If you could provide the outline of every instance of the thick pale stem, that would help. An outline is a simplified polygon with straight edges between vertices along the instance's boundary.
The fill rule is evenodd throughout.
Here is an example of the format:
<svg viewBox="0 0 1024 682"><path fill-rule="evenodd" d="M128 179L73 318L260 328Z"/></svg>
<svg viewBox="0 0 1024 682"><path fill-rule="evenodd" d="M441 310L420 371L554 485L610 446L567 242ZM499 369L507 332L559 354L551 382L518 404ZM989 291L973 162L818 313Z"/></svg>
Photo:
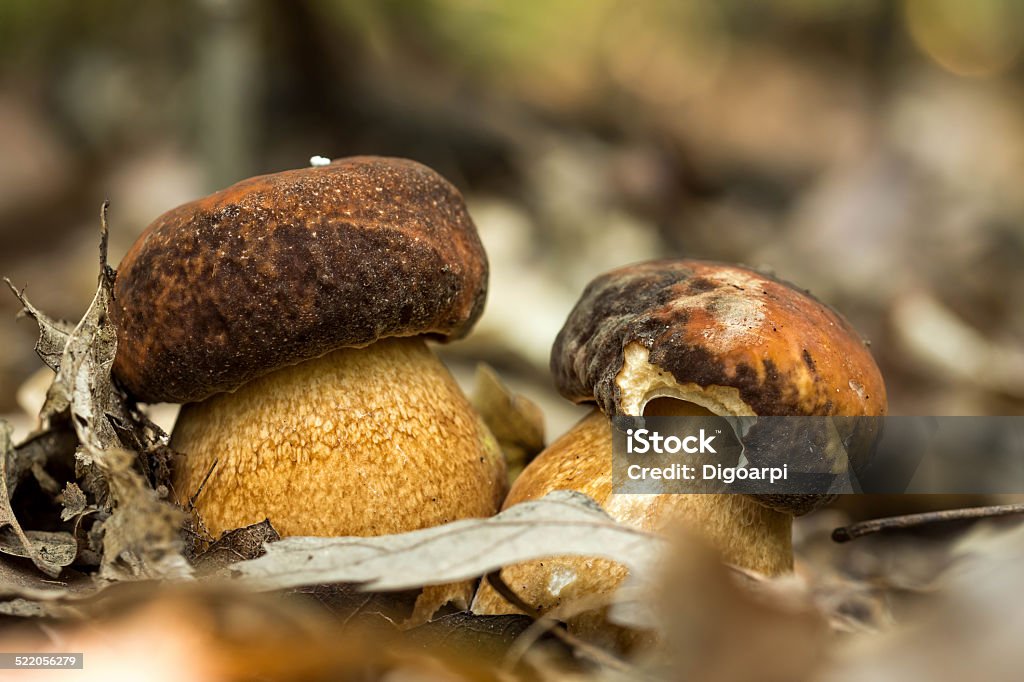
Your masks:
<svg viewBox="0 0 1024 682"><path fill-rule="evenodd" d="M792 569L791 516L766 508L744 495L680 494L642 495L614 494L612 483L612 428L607 416L596 410L548 447L528 468L511 489L504 506L542 497L553 490L572 489L594 498L616 521L644 530L670 533L678 525L698 534L719 551L727 562L774 576ZM612 593L627 575L623 566L603 559L567 556L508 567L501 572L504 579L528 602L544 613L567 603L598 603ZM648 402L644 415L706 415L711 413L704 408L678 400L661 398ZM512 613L516 609L487 586L479 588L473 607L474 612L483 614ZM594 624L580 626L587 630Z"/></svg>
<svg viewBox="0 0 1024 682"><path fill-rule="evenodd" d="M660 509L649 530L662 530L655 525L669 526L673 523L683 524L701 534L720 552L726 562L772 575L783 573L792 569L793 560L791 539L792 531L792 516L766 507L744 495L699 494L693 495L655 495L651 503ZM707 409L682 400L667 398L656 398L643 407L644 416L708 416L715 413ZM616 495L616 499L644 497Z"/></svg>
<svg viewBox="0 0 1024 682"><path fill-rule="evenodd" d="M505 464L494 442L445 367L420 338L384 340L362 349L342 349L305 363L275 371L228 394L222 394L184 407L172 434L171 446L186 456L176 472L175 492L182 503L195 497L195 508L214 537L223 531L269 519L282 535L367 536L401 532L495 513L505 491Z"/></svg>

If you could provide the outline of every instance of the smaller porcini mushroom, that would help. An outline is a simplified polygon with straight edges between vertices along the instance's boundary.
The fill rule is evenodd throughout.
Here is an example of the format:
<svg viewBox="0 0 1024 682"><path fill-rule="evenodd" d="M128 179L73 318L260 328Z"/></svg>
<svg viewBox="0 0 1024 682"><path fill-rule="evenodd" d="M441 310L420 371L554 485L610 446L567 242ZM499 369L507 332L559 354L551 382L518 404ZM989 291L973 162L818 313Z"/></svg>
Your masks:
<svg viewBox="0 0 1024 682"><path fill-rule="evenodd" d="M661 494L655 495L615 494L612 485L612 416L701 416L740 417L810 415L833 416L883 416L887 408L885 388L880 372L861 338L840 315L805 292L779 280L739 266L691 260L661 260L627 266L602 275L589 284L554 343L550 364L560 393L576 403L596 402L598 408L536 457L515 482L505 502L506 507L561 489L577 490L595 499L616 521L657 533L673 523L685 523L716 547L727 562L769 574L779 574L792 569L791 524L793 515L803 514L825 501L822 495ZM562 603L611 592L625 576L625 568L603 559L557 557L503 569L502 578L527 602L543 613ZM479 613L506 613L515 610L486 584L478 592L473 609Z"/></svg>
<svg viewBox="0 0 1024 682"><path fill-rule="evenodd" d="M363 536L400 532L495 513L506 489L505 465L490 435L443 364L423 341L455 339L467 334L484 308L488 268L485 253L459 192L432 169L403 159L361 157L253 178L164 214L149 226L122 261L116 278L113 317L119 337L113 374L134 398L145 402L184 402L170 445L185 456L174 474L178 501L191 501L211 534L269 519L282 535Z"/></svg>

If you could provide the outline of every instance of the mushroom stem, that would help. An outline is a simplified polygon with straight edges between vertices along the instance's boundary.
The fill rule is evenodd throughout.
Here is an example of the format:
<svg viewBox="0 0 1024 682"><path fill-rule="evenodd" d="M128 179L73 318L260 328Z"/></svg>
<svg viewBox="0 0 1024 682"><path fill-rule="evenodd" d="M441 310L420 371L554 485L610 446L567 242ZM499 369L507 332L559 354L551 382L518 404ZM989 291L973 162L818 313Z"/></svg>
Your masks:
<svg viewBox="0 0 1024 682"><path fill-rule="evenodd" d="M368 536L408 531L469 517L483 517L495 514L505 491L505 464L496 444L443 364L419 337L382 340L361 349L344 348L253 380L232 393L222 393L183 408L171 438L171 447L185 455L175 474L177 499L187 501L193 496L212 467L213 471L195 502L195 509L212 535L269 518L281 535Z"/></svg>
<svg viewBox="0 0 1024 682"><path fill-rule="evenodd" d="M612 497L625 498L655 498L648 503L657 507L656 521L644 529L655 531L664 530L674 519L691 527L720 552L725 562L771 575L777 575L791 571L793 566L792 537L792 515L764 506L752 498L741 494L669 494L652 496L620 495ZM710 416L715 412L684 400L663 397L647 402L643 409L644 416ZM717 416L736 416L721 413ZM657 498L668 498L659 502Z"/></svg>
<svg viewBox="0 0 1024 682"><path fill-rule="evenodd" d="M594 410L545 450L513 485L504 506L539 498L554 490L569 489L584 493L597 501L613 519L632 527L653 532L671 532L674 524L681 524L700 534L721 552L726 562L771 575L781 574L792 570L791 516L765 507L745 495L683 494L636 495L612 493L612 428L609 419L598 410ZM502 571L503 580L515 587L522 598L541 612L598 595L610 595L627 575L622 566L603 559L565 556L508 567ZM481 585L474 602L473 611L482 614L516 613L515 608L488 586ZM672 412L692 411L695 406L673 400ZM665 414L668 401L658 400L658 414Z"/></svg>

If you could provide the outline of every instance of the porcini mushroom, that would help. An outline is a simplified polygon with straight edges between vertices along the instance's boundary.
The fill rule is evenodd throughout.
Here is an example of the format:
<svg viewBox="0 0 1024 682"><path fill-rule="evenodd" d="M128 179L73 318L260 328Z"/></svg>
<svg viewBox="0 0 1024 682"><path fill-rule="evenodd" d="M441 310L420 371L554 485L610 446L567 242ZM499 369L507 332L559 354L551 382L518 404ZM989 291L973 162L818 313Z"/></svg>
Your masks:
<svg viewBox="0 0 1024 682"><path fill-rule="evenodd" d="M883 416L887 408L885 388L880 372L860 336L837 312L792 285L740 266L690 260L662 260L626 266L598 277L586 289L556 339L550 362L559 392L576 403L596 402L597 408L539 455L516 480L505 502L506 507L564 488L590 495L617 521L656 533L675 523L685 523L716 547L726 561L771 575L792 569L791 522L794 514L806 513L824 500L824 495L749 496L738 494L615 494L612 483L612 416L714 415L728 417L811 415L834 416ZM503 569L502 578L529 604L543 613L567 601L611 592L626 574L622 566L597 558L557 557ZM507 613L515 609L488 586L482 584L472 608L479 613Z"/></svg>
<svg viewBox="0 0 1024 682"><path fill-rule="evenodd" d="M505 464L492 439L445 367L423 341L457 339L468 332L483 310L489 265L460 193L432 169L408 160L359 156L326 165L256 177L165 213L147 228L119 265L112 314L119 338L113 373L131 395L142 402L185 402L171 436L171 447L185 455L174 476L177 499L191 502L212 535L269 518L282 535L380 535L494 514L505 491Z"/></svg>

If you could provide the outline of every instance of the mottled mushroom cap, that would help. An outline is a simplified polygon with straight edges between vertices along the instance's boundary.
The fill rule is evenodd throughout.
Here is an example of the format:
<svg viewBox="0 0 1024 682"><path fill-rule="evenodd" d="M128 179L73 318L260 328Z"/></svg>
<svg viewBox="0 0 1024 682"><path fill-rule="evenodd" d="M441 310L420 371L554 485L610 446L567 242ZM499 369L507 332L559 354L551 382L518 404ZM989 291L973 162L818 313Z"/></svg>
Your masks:
<svg viewBox="0 0 1024 682"><path fill-rule="evenodd" d="M804 291L771 277L735 265L689 260L661 260L627 266L599 276L588 286L555 341L550 364L560 393L574 402L596 402L605 415L642 415L649 401L665 397L689 402L719 416L819 416L874 417L886 414L887 402L883 379L863 340L842 316ZM828 424L816 420L783 435L778 429L788 425L758 422L741 437L745 455L754 466L792 457L795 449L785 444L823 438ZM856 473L873 455L879 425L877 420L861 420L852 427L845 452ZM800 516L829 500L818 494L786 495L756 494L751 497L771 508Z"/></svg>
<svg viewBox="0 0 1024 682"><path fill-rule="evenodd" d="M486 294L488 266L484 250L459 191L433 170L411 160L356 156L326 165L255 177L165 213L152 223L126 255L118 269L112 315L119 339L113 373L135 398L148 402L191 402L234 388L275 369L320 356L336 348L365 346L381 338L425 335L448 340L466 335L481 314Z"/></svg>
<svg viewBox="0 0 1024 682"><path fill-rule="evenodd" d="M837 312L792 285L739 266L691 260L662 260L631 265L606 273L589 284L555 341L550 364L560 393L576 403L595 402L606 415L640 415L647 401L685 389L687 398L717 414L781 416L808 415L879 416L886 413L886 394L881 374L860 336Z"/></svg>

